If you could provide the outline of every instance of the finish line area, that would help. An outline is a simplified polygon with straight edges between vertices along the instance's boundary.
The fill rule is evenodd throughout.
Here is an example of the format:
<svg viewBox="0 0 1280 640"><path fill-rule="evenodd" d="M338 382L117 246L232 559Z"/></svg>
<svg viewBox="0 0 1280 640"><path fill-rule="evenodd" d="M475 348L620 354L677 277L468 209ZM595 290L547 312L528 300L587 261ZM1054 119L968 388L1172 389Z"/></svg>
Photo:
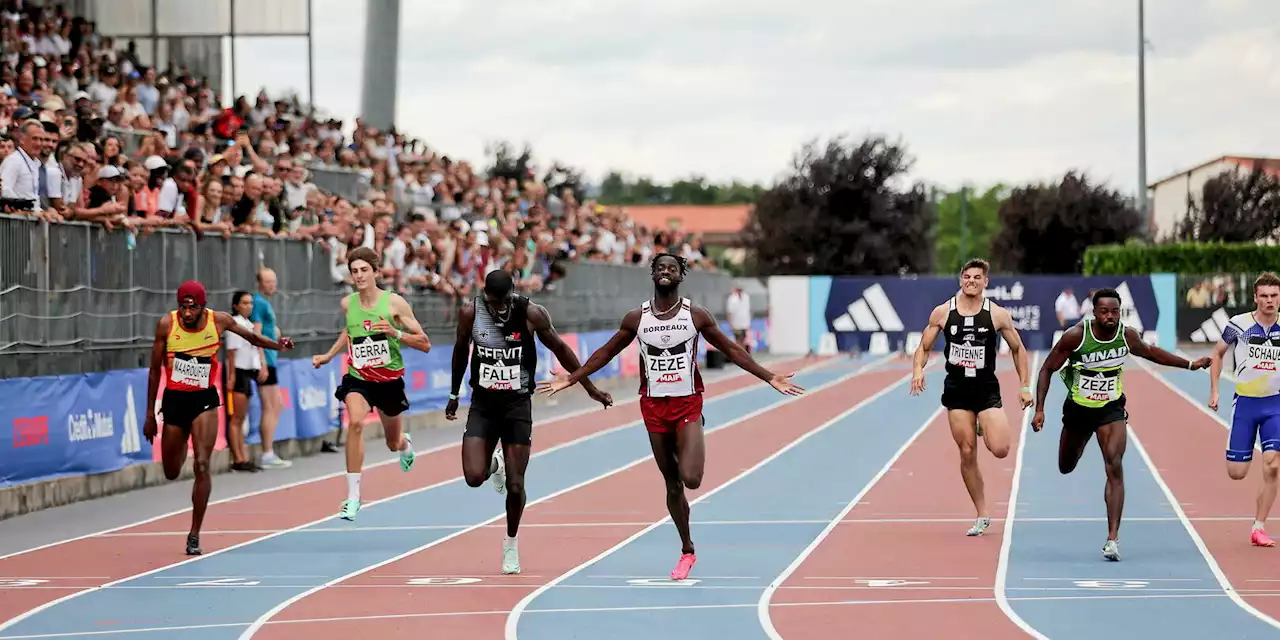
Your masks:
<svg viewBox="0 0 1280 640"><path fill-rule="evenodd" d="M978 447L992 524L982 537L966 537L975 515L959 473L957 450L939 402L944 372L935 353L922 396L910 397L910 360L866 355L770 362L774 370L794 370L807 395L790 399L738 370L709 377L706 399L707 467L702 487L689 493L698 563L687 581L668 578L681 550L635 401L538 421L526 483L529 498L519 536L522 574L500 573L504 499L486 484L473 490L462 481L457 438L422 452L410 474L391 464L365 466L365 505L354 523L336 518L345 485L340 473L237 496L221 493L219 475L202 534L205 556L182 555L189 510L0 556L0 640L36 638L294 639L365 638L652 639L665 633L690 638L822 639L852 635L904 638L1279 637L1280 569L1274 550L1250 546L1249 531L1260 469L1240 483L1228 479L1222 457L1231 410L1207 410L1208 374L1156 367L1132 357L1124 374L1130 418L1120 562L1109 562L1100 555L1106 536L1103 462L1093 442L1073 474L1056 469L1064 385L1054 377L1043 432L1033 433L1018 401L1018 380L1008 355L999 358L999 375L1014 447L1003 460ZM1030 355L1037 372L1044 352ZM146 500L141 491L118 499Z"/></svg>

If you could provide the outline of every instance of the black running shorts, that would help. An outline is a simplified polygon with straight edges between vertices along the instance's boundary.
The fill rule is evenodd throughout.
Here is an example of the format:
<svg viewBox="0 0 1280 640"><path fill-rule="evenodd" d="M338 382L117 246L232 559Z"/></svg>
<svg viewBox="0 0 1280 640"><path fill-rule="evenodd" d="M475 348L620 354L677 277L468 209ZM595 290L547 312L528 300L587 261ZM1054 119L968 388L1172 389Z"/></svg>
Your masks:
<svg viewBox="0 0 1280 640"><path fill-rule="evenodd" d="M504 444L530 446L531 442L532 422L531 396L527 395L494 398L485 396L476 397L473 393L472 402L468 411L468 415L464 437L478 437L490 442L501 440Z"/></svg>
<svg viewBox="0 0 1280 640"><path fill-rule="evenodd" d="M1126 398L1123 394L1120 398L1101 407L1088 407L1077 404L1068 397L1064 400L1062 420L1064 429L1096 431L1099 427L1116 422L1122 422L1127 423L1128 417L1126 406Z"/></svg>
<svg viewBox="0 0 1280 640"><path fill-rule="evenodd" d="M210 388L197 391L190 391L170 389L165 389L162 396L161 414L164 424L176 426L189 431L197 417L204 413L215 409L221 405L221 399L216 388Z"/></svg>
<svg viewBox="0 0 1280 640"><path fill-rule="evenodd" d="M391 417L397 416L409 409L410 404L405 394L405 386L403 378L384 382L374 382L357 378L349 374L345 374L335 393L337 400L345 402L347 394L356 393L363 397L370 407L376 409L380 415Z"/></svg>
<svg viewBox="0 0 1280 640"><path fill-rule="evenodd" d="M946 409L967 411L977 414L988 409L1003 407L999 382L995 380L968 382L954 379L949 376L944 381L941 402Z"/></svg>

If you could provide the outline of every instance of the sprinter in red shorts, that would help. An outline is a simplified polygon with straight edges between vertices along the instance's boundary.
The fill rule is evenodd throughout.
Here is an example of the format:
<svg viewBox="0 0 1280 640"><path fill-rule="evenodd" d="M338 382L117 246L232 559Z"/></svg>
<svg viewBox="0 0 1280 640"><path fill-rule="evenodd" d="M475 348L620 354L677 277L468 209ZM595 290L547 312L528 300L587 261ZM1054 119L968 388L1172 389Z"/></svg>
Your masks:
<svg viewBox="0 0 1280 640"><path fill-rule="evenodd" d="M663 253L652 259L651 270L655 291L653 298L625 315L617 333L572 374L538 384L540 390L552 395L579 382L601 368L619 354L637 337L640 343L642 369L640 406L656 463L665 481L667 507L681 539L682 556L670 575L673 580L685 580L696 561L689 523L690 509L684 489L697 489L702 482L705 458L702 409L704 388L697 364L698 339L703 337L735 364L768 383L784 395L799 396L804 390L788 380L795 374L775 374L757 364L746 351L722 332L709 311L680 296L678 289L687 270L687 262L679 256Z"/></svg>

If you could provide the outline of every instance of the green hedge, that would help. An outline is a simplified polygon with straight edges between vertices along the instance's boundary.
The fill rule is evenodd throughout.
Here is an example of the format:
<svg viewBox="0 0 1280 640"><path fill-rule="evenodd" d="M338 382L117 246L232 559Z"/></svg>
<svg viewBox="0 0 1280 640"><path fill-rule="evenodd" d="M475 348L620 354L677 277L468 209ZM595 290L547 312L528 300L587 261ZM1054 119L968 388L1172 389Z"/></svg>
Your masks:
<svg viewBox="0 0 1280 640"><path fill-rule="evenodd" d="M1271 270L1280 270L1280 246L1261 245L1252 243L1178 243L1153 245L1135 244L1090 246L1083 255L1083 273L1087 275L1135 275L1157 273L1205 274L1210 273L1252 273Z"/></svg>

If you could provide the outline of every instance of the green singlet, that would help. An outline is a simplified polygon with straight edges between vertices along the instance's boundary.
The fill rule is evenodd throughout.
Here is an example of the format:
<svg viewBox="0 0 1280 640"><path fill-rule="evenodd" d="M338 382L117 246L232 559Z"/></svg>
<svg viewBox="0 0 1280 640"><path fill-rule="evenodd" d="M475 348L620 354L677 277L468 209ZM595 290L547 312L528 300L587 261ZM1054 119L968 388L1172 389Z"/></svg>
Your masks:
<svg viewBox="0 0 1280 640"><path fill-rule="evenodd" d="M391 323L390 292L383 290L373 310L366 310L361 307L358 292L349 296L346 317L346 326L349 338L349 351L351 365L347 373L356 378L372 382L388 382L402 377L404 366L400 351L400 341L393 335L389 336L372 330L371 326L381 319Z"/></svg>
<svg viewBox="0 0 1280 640"><path fill-rule="evenodd" d="M1067 364L1059 373L1069 389L1070 400L1083 407L1098 408L1121 398L1123 394L1121 374L1125 360L1129 353L1123 321L1118 325L1115 337L1105 342L1098 340L1093 334L1093 320L1087 317L1083 322L1083 341L1069 356Z"/></svg>

